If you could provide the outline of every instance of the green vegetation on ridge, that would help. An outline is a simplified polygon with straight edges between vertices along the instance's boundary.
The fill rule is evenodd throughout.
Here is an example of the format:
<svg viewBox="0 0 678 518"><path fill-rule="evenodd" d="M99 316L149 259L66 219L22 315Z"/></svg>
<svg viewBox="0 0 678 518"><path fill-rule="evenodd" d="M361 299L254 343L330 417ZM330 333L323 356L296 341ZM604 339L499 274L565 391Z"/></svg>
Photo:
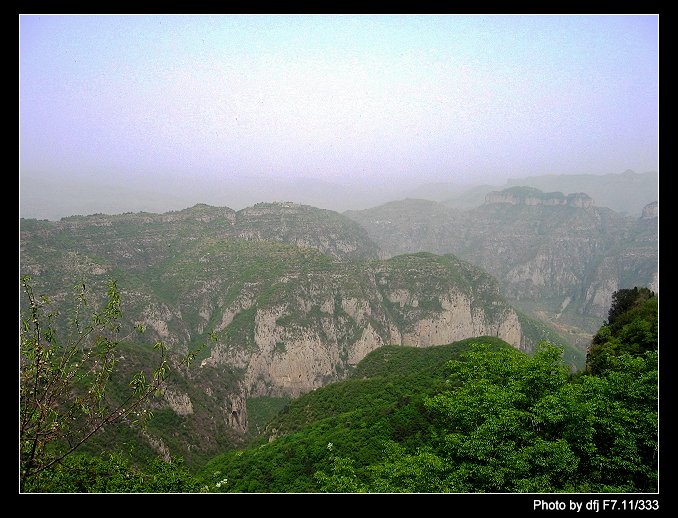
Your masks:
<svg viewBox="0 0 678 518"><path fill-rule="evenodd" d="M608 366L594 374L571 374L563 361L562 350L544 342L532 357L491 338L484 337L427 349L388 346L372 352L356 367L350 379L324 387L299 398L270 423L265 434L250 448L214 458L202 472L203 483L217 491L380 492L652 492L657 490L657 353L651 341L629 352L616 346L607 356ZM657 298L644 290L621 290L615 294L609 327L640 329L656 327Z"/></svg>
<svg viewBox="0 0 678 518"><path fill-rule="evenodd" d="M592 346L588 360L596 369L573 375L563 360L563 349L543 341L531 356L494 337L478 337L442 346L423 348L386 346L369 353L354 369L349 379L320 388L286 404L248 448L227 452L211 459L196 477L186 470L180 458L166 462L150 457L143 468L133 465L122 453L92 456L82 454L68 455L31 478L26 490L54 492L185 492L210 491L263 492L616 492L643 493L657 491L658 424L657 419L657 296L646 288L616 291L607 324L600 330L599 350ZM261 417L273 414L282 402L271 399L252 400L250 408ZM181 428L182 418L159 408L155 416L162 426ZM604 352L605 363L592 362Z"/></svg>
<svg viewBox="0 0 678 518"><path fill-rule="evenodd" d="M361 466L380 460L385 441L394 440L416 444L420 433L427 427L426 417L421 412L424 397L435 392L443 384L446 362L467 349L471 343L482 342L496 350L510 347L507 343L493 337L482 337L447 345L424 348L393 346L382 347L368 354L358 365L349 379L331 384L301 396L292 402L268 424L264 433L248 449L227 452L210 461L202 471L202 481L212 489L241 492L315 492L320 490L313 474L320 468L330 468L332 452L351 451L353 459ZM214 484L225 478L229 481L215 488Z"/></svg>
<svg viewBox="0 0 678 518"><path fill-rule="evenodd" d="M145 491L158 486L154 473L161 471L179 482L166 490L260 491L646 491L656 486L656 429L651 428L656 398L657 298L645 288L618 292L606 325L598 331L589 352L589 372L571 376L570 366L583 366L583 353L566 345L547 327L518 312L521 349L530 351L543 338L557 346L542 344L534 356L513 349L496 337L482 337L429 348L385 346L357 360L380 343L437 343L455 339L456 317L464 329L517 338L516 314L501 295L498 282L483 270L450 254L419 252L378 260L361 248L359 234L334 235L338 228L356 228L342 217L291 204L262 204L240 213L202 205L178 213L80 217L22 225L22 265L36 277L41 293L49 293L57 327L74 317L64 286L76 286L102 302L98 292L112 276L124 279L120 292L126 303L115 360L121 376L110 379L106 402L113 405L129 391L128 377L148 367L153 348L137 345L135 328L146 328L146 337L166 347L175 376L150 404L154 417L145 428L105 426L74 454L47 468L30 490L64 491L113 490ZM524 283L568 264L580 273L606 267L603 259L583 268L570 253L511 272ZM554 217L523 227L524 236L557 234L589 247L588 238L562 233ZM559 317L575 310L575 303L557 291L547 300ZM206 342L193 370L177 368L179 356ZM482 250L493 261L504 261L506 241L498 241ZM93 480L127 474L134 483L95 484ZM185 457L175 463L156 464L158 452ZM299 381L285 377L292 361L302 367ZM651 244L651 225L638 221L647 243ZM332 219L325 236L316 223ZM197 481L184 470L202 468ZM513 207L513 212L537 211L535 207ZM427 227L413 228L413 234L426 234ZM242 444L259 433L247 449ZM309 391L295 401L287 397ZM313 389L347 376L343 381Z"/></svg>

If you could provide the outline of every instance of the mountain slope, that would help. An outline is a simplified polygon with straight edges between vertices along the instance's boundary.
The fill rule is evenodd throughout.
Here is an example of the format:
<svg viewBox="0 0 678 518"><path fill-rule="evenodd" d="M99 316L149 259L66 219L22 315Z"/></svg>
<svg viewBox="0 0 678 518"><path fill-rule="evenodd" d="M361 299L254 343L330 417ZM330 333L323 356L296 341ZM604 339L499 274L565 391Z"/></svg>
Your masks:
<svg viewBox="0 0 678 518"><path fill-rule="evenodd" d="M190 465L214 452L232 447L251 434L250 421L259 425L276 402L265 398L288 399L345 377L368 352L388 344L426 347L480 335L496 336L523 350L531 350L544 334L503 300L497 282L480 269L451 255L441 256L425 253L395 257L387 260L368 259L377 249L362 229L342 215L316 209L285 204L263 204L240 211L199 205L183 211L160 214L147 213L67 218L59 222L21 220L21 271L33 275L35 292L49 294L65 327L69 313L70 287L85 284L89 294L104 294L107 278L118 279L125 314L120 339L130 345L119 365L129 373L138 365L135 326L145 326L143 342L163 341L174 355L207 343L191 370L179 370L155 408L157 423L142 440L156 452L182 454Z"/></svg>
<svg viewBox="0 0 678 518"><path fill-rule="evenodd" d="M447 371L445 362L455 359L473 343L483 343L497 350L511 346L495 337L482 337L424 349L409 347L385 346L371 352L359 364L349 379L331 384L304 395L293 401L269 423L266 429L249 448L227 452L212 459L201 472L203 483L216 490L238 492L315 492L320 488L313 476L317 470L330 470L334 454L345 455L349 452L360 467L382 459L385 441L396 440L405 444L416 443L418 435L429 425L421 414L422 400L442 385ZM217 488L213 485L224 479L228 480Z"/></svg>
<svg viewBox="0 0 678 518"><path fill-rule="evenodd" d="M372 238L378 242L385 257L424 250L439 254L452 253L483 268L500 281L503 291L511 301L527 311L556 326L563 332L570 330L569 339L585 345L605 314L613 292L620 287L637 285L658 288L657 262L658 258L657 212L649 209L641 219L625 217L609 209L594 206L574 199L571 205L563 195L538 200L510 197L515 188L487 197L491 202L467 211L448 208L444 204L423 200L402 200L364 211L351 211L344 213L365 227Z"/></svg>
<svg viewBox="0 0 678 518"><path fill-rule="evenodd" d="M225 453L212 459L201 473L203 487L214 492L265 492L550 493L574 492L654 493L658 486L657 455L657 350L609 355L610 367L597 374L571 375L562 362L560 349L544 343L533 355L527 355L490 336L477 338L424 350L399 347L384 347L372 352L358 366L353 376L298 398L273 419L265 433L245 449Z"/></svg>

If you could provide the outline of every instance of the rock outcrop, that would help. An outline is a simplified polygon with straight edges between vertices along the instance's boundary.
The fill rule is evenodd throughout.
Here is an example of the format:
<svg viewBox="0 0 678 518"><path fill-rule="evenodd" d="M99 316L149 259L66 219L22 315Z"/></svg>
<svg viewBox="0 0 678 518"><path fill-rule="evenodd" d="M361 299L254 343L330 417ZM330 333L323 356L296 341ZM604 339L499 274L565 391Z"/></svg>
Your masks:
<svg viewBox="0 0 678 518"><path fill-rule="evenodd" d="M376 258L378 254L378 248L368 236L364 229L349 219L335 212L289 202L280 202L276 203L260 203L237 212L234 230L239 238L260 241L275 241L288 243L299 247L316 249L329 256L341 259L359 258L363 259Z"/></svg>
<svg viewBox="0 0 678 518"><path fill-rule="evenodd" d="M593 200L585 193L572 193L565 195L561 192L553 192L545 193L536 188L520 186L508 188L501 191L494 191L487 194L485 198L485 204L503 203L514 205L543 206L568 206L582 208L592 207L594 204Z"/></svg>
<svg viewBox="0 0 678 518"><path fill-rule="evenodd" d="M645 206L642 211L641 219L650 219L658 217L658 202L656 201Z"/></svg>
<svg viewBox="0 0 678 518"><path fill-rule="evenodd" d="M194 413L192 402L188 394L177 391L171 388L165 388L163 395L169 405L176 414L182 416L190 415Z"/></svg>
<svg viewBox="0 0 678 518"><path fill-rule="evenodd" d="M345 213L366 228L369 234L380 246L384 257L423 250L440 254L451 253L480 267L499 280L503 293L511 303L562 331L567 330L566 338L584 348L607 315L613 291L622 288L646 286L658 293L658 245L657 204L653 203L646 207L641 218L625 216L603 207L592 206L592 200L584 194L543 193L537 189L518 187L488 194L484 205L468 210L452 209L441 203L423 200L402 200L364 211L353 211Z"/></svg>
<svg viewBox="0 0 678 518"><path fill-rule="evenodd" d="M244 384L246 393L250 396L297 396L341 378L341 374L356 364L371 351L386 344L392 344L425 347L449 343L469 337L488 335L500 337L520 349L523 337L517 315L507 304L502 307L500 315L490 316L483 308L479 307L466 295L455 289L435 300L442 309L414 316L408 312L416 310L416 293L406 293L407 300L399 309L398 314L390 314L382 308L372 310L379 301L377 297L362 304L363 312L354 312L350 319L343 317L341 310L334 312L333 293L328 293L328 299L309 303L309 312L296 315L299 322L292 325L282 323L298 310L287 305L257 310L254 317L254 351L250 354L229 354L224 350L226 343L217 347L207 362L215 366L223 362L245 370ZM329 301L330 313L317 309ZM399 321L410 320L405 326Z"/></svg>
<svg viewBox="0 0 678 518"><path fill-rule="evenodd" d="M244 372L242 380L243 392L248 396L296 396L338 379L372 350L387 344L423 347L444 344L470 337L486 335L497 336L518 348L526 348L526 341L516 312L501 298L496 281L476 268L451 256L440 257L429 254L418 254L365 265L360 268L340 266L330 274L322 271L309 271L303 278L286 274L257 285L252 284L229 304L208 312L212 321L217 323L218 339L209 357L201 363L201 367L226 365ZM270 285L285 285L285 296L279 298L263 295L270 292Z"/></svg>

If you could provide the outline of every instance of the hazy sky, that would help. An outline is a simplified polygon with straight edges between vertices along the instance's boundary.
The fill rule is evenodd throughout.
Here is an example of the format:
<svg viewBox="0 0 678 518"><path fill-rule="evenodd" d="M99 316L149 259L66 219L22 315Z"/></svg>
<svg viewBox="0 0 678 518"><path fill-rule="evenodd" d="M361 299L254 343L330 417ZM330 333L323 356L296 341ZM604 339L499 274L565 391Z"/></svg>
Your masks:
<svg viewBox="0 0 678 518"><path fill-rule="evenodd" d="M312 177L334 182L373 177L388 181L403 177L464 182L552 173L614 173L629 169L642 172L658 169L658 16L20 16L20 175L99 179L107 182L196 184L248 175L263 177Z"/></svg>

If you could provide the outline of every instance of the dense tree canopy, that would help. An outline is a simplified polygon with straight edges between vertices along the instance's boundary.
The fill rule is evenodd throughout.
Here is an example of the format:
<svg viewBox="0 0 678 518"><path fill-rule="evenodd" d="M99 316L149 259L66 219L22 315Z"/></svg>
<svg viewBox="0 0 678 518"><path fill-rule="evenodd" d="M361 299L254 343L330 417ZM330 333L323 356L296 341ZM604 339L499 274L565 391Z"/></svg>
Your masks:
<svg viewBox="0 0 678 518"><path fill-rule="evenodd" d="M620 289L613 294L613 301L609 313L607 323L599 329L593 339L587 355L587 370L595 375L613 367L612 358L625 353L635 356L641 355L647 351L656 351L658 347L658 298L655 293L646 288Z"/></svg>
<svg viewBox="0 0 678 518"><path fill-rule="evenodd" d="M176 493L199 492L201 489L193 474L188 470L180 458L173 458L169 463L159 457L155 458L142 469L136 466L122 453L111 453L100 455L82 455L77 453L67 457L50 469L41 472L27 481L25 490L39 492L80 493Z"/></svg>
<svg viewBox="0 0 678 518"><path fill-rule="evenodd" d="M635 358L625 353L614 360L614 369L603 376L585 376L572 381L562 363L559 349L544 343L532 357L515 350L490 351L484 346L475 346L462 361L451 361L452 373L448 380L449 388L426 400L425 406L430 416L431 426L428 435L420 446L410 450L394 443L387 446L383 460L362 470L352 470L350 459L335 459L331 472L316 475L323 491L341 491L353 488L366 491L391 492L655 492L657 485L657 355L653 350Z"/></svg>

